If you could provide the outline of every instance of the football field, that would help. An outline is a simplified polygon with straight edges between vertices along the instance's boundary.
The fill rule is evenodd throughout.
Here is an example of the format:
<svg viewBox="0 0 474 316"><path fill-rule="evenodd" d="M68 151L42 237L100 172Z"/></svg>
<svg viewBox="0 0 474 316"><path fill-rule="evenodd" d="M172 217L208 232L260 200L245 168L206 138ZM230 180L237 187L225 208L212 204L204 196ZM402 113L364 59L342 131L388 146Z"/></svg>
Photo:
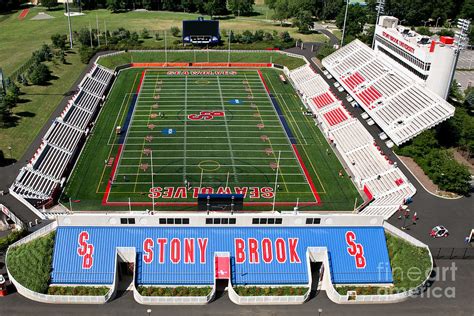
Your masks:
<svg viewBox="0 0 474 316"><path fill-rule="evenodd" d="M111 177L106 204L126 203L129 196L132 203L146 205L155 200L155 205L195 205L198 193L234 193L243 194L247 205L268 204L273 201L274 195L278 204L295 205L298 198L301 204L318 204L319 197L310 176L305 174L303 162L298 159L299 154L293 146L280 118L270 98L258 70L236 71L205 70L175 71L161 71L147 70L142 73L141 84L130 121L119 149L118 162Z"/></svg>
<svg viewBox="0 0 474 316"><path fill-rule="evenodd" d="M142 69L126 69L119 73L62 195L60 200L75 211L156 210L197 210L197 194L242 194L244 198L244 210L272 210L274 200L276 210L291 210L298 204L301 211L351 211L363 202L360 195L312 118L303 114L301 101L291 85L280 80L281 71L270 69Z"/></svg>

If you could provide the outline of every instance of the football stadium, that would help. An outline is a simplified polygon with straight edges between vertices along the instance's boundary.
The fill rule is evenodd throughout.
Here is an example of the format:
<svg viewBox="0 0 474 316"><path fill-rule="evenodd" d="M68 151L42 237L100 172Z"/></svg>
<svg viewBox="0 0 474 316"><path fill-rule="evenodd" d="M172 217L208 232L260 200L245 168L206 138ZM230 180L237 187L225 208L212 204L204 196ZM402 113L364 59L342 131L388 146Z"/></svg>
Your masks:
<svg viewBox="0 0 474 316"><path fill-rule="evenodd" d="M438 40L414 42L395 17L381 16L375 27L373 49L357 38L343 45L332 44L332 52L322 58L310 57L301 41L295 41L295 47L260 49L231 50L231 34L222 34L219 19L184 19L178 49L169 49L164 31L165 49L93 49L89 64L31 146L34 152L26 162L19 164L6 193L35 219L25 221L0 202L1 211L9 221L30 232L9 243L5 254L6 276L19 294L36 302L52 304L106 304L129 291L135 302L144 305L206 305L220 299L225 292L231 302L240 305L279 305L304 304L324 291L329 300L337 304L373 304L400 303L427 291L435 264L430 246L409 234L418 222L416 210L412 216L409 210L420 187L391 147L412 143L418 136L455 116L455 107L445 100L452 80L436 80L436 76L450 77L458 46L451 37L442 35ZM411 268L420 271L415 278L405 278ZM400 218L400 229L390 219ZM93 47L92 28L87 34Z"/></svg>

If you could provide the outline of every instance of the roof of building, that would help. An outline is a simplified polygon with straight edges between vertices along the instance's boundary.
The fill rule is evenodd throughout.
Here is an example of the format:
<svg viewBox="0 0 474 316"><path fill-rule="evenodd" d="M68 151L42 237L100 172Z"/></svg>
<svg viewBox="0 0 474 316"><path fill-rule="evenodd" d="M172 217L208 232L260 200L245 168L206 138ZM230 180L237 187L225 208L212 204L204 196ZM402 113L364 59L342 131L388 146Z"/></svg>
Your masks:
<svg viewBox="0 0 474 316"><path fill-rule="evenodd" d="M60 226L57 230L53 259L52 284L112 284L115 273L116 247L135 247L137 255L136 278L138 284L188 285L213 284L215 275L214 266L214 253L219 252L229 252L232 285L253 284L308 284L308 265L305 251L309 247L327 247L329 256L333 283L346 284L392 283L392 276L383 227L210 227L84 227ZM153 256L144 249L153 251Z"/></svg>

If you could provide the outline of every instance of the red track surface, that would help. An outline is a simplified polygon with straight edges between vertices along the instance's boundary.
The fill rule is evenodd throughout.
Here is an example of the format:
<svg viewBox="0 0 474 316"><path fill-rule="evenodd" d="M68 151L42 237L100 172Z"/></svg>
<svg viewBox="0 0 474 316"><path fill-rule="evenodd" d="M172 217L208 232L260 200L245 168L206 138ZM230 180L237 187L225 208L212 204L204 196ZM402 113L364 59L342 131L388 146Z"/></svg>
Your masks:
<svg viewBox="0 0 474 316"><path fill-rule="evenodd" d="M24 9L24 11L23 9L18 17L19 20L23 20L27 15L29 13L29 9Z"/></svg>

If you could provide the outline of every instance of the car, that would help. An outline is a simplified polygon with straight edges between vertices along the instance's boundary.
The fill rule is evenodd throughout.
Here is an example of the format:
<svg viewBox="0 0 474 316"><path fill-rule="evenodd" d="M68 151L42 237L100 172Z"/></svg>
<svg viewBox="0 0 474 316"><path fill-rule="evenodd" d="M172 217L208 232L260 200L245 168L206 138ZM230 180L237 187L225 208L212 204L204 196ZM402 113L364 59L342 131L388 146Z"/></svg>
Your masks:
<svg viewBox="0 0 474 316"><path fill-rule="evenodd" d="M358 107L358 105L356 101L352 101L351 103L352 107L356 107L354 108Z"/></svg>
<svg viewBox="0 0 474 316"><path fill-rule="evenodd" d="M369 118L369 115L365 112L364 111L361 115L361 117L365 120Z"/></svg>
<svg viewBox="0 0 474 316"><path fill-rule="evenodd" d="M434 238L448 237L449 236L449 232L444 226L440 225L433 227L430 233L430 236Z"/></svg>
<svg viewBox="0 0 474 316"><path fill-rule="evenodd" d="M354 100L352 96L348 95L347 94L346 98L348 102L352 102Z"/></svg>
<svg viewBox="0 0 474 316"><path fill-rule="evenodd" d="M329 72L326 70L324 70L323 73L325 76L329 75Z"/></svg>
<svg viewBox="0 0 474 316"><path fill-rule="evenodd" d="M344 88L341 86L337 88L339 92L344 92Z"/></svg>
<svg viewBox="0 0 474 316"><path fill-rule="evenodd" d="M374 120L372 119L368 119L367 122L368 125L371 126L375 124Z"/></svg>
<svg viewBox="0 0 474 316"><path fill-rule="evenodd" d="M341 86L339 82L334 82L334 86L337 88Z"/></svg>
<svg viewBox="0 0 474 316"><path fill-rule="evenodd" d="M382 132L378 134L378 135L381 140L385 140L389 137L383 132Z"/></svg>
<svg viewBox="0 0 474 316"><path fill-rule="evenodd" d="M329 74L325 76L327 77L326 78L330 80L331 79L334 77L330 74Z"/></svg>
<svg viewBox="0 0 474 316"><path fill-rule="evenodd" d="M386 142L385 143L388 148L392 148L395 144L394 145L393 141L389 140Z"/></svg>

